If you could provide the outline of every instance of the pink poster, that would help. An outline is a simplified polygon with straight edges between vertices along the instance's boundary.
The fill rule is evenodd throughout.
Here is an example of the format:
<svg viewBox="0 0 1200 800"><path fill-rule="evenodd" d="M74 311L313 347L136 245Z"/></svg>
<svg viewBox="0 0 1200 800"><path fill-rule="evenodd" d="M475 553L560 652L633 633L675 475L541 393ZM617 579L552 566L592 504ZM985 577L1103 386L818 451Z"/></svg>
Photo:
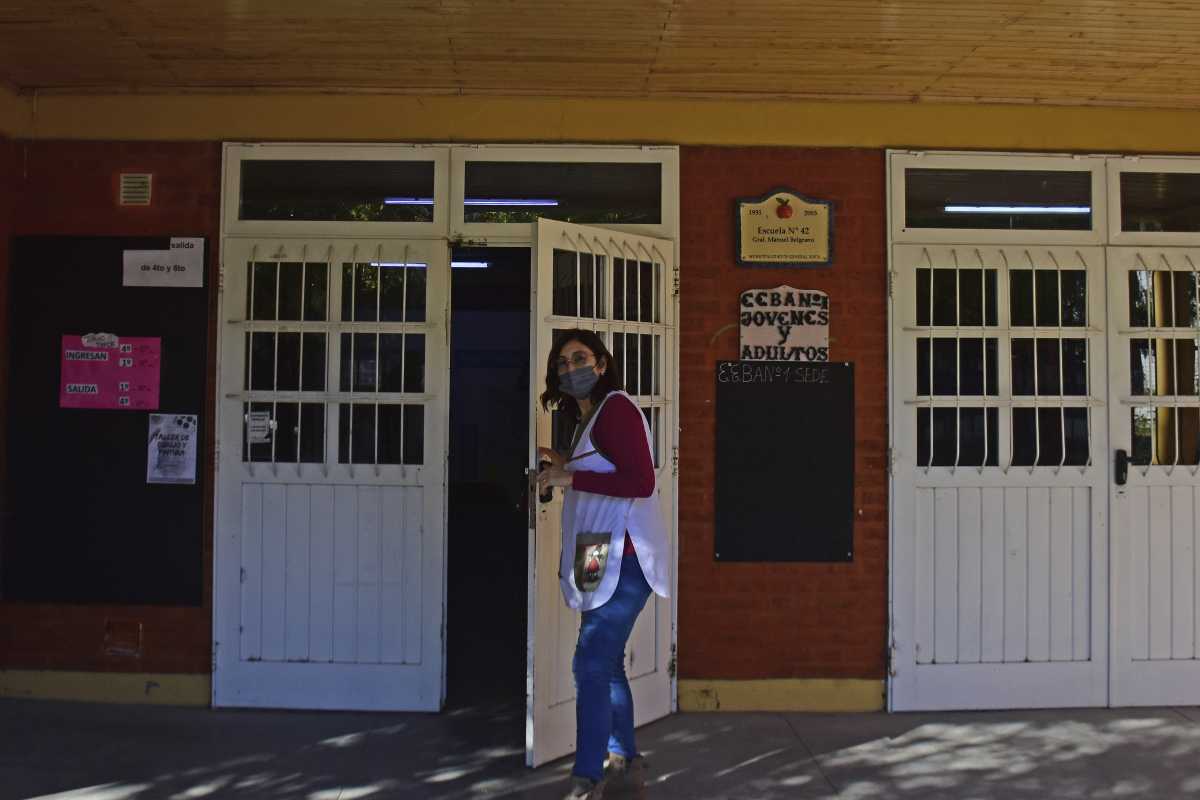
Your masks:
<svg viewBox="0 0 1200 800"><path fill-rule="evenodd" d="M62 360L60 394L60 408L142 410L156 410L159 406L161 338L118 337L110 334L90 334L85 336L64 336L62 340Z"/></svg>

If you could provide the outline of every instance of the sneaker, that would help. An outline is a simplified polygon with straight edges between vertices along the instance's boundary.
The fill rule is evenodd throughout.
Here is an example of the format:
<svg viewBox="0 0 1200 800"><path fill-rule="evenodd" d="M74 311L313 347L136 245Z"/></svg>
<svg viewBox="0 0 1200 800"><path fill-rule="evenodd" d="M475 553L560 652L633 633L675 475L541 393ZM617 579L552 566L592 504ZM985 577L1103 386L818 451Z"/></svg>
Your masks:
<svg viewBox="0 0 1200 800"><path fill-rule="evenodd" d="M610 796L614 798L621 796L633 798L641 798L644 792L647 764L645 758L640 755L630 758L610 752L605 769L605 783Z"/></svg>
<svg viewBox="0 0 1200 800"><path fill-rule="evenodd" d="M563 800L601 800L604 790L605 781L596 782L590 779L578 776L571 776L571 789Z"/></svg>

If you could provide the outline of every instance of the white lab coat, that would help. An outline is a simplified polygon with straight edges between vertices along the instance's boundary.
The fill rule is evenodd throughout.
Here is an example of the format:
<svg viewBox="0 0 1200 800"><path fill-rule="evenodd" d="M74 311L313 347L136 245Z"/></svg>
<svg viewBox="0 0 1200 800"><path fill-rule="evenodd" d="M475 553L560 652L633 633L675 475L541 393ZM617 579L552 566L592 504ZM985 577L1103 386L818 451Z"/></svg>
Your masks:
<svg viewBox="0 0 1200 800"><path fill-rule="evenodd" d="M647 498L629 498L590 493L566 488L562 515L562 546L559 575L564 599L569 607L583 611L599 607L611 598L620 576L625 532L631 537L645 578L655 593L664 597L669 596L670 578L670 536L662 510L657 482L653 491ZM617 468L595 449L591 434L605 404L618 397L633 402L625 392L612 392L603 399L583 431L565 467L568 471L615 472ZM651 434L643 416L643 425L649 450L653 452Z"/></svg>

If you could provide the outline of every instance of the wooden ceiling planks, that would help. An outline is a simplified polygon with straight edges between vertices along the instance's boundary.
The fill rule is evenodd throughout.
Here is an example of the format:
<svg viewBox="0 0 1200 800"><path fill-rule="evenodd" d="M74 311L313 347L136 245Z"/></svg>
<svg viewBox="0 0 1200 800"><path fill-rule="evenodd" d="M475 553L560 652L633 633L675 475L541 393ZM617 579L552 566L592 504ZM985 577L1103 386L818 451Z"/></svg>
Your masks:
<svg viewBox="0 0 1200 800"><path fill-rule="evenodd" d="M85 90L301 89L588 96L732 96L1012 102L1200 108L1200 4L1184 0L843 0L605 0L341 0L337 3L297 0L0 0L0 81L22 88Z"/></svg>

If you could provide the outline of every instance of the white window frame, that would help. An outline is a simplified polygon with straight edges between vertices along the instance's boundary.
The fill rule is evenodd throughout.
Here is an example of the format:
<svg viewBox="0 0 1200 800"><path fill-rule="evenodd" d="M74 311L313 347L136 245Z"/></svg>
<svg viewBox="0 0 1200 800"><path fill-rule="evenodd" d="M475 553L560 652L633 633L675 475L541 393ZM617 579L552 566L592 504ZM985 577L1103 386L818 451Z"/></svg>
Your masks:
<svg viewBox="0 0 1200 800"><path fill-rule="evenodd" d="M1104 243L1108 220L1105 191L1105 160L1104 156L1047 154L1043 155L949 152L929 153L909 151L889 151L887 173L889 185L891 243L906 243L1067 244L1100 244ZM1057 230L1011 230L956 228L905 228L906 200L906 178L904 171L909 168L962 169L1017 171L1023 170L1076 172L1091 171L1092 229L1075 231Z"/></svg>
<svg viewBox="0 0 1200 800"><path fill-rule="evenodd" d="M1200 164L1195 157L1161 157L1145 158L1137 156L1111 157L1107 160L1108 171L1107 177L1109 196L1113 199L1109 204L1109 242L1115 246L1200 246L1200 232L1124 232L1121 227L1122 209L1120 186L1121 175L1125 173L1163 173L1200 174Z"/></svg>
<svg viewBox="0 0 1200 800"><path fill-rule="evenodd" d="M571 163L656 163L661 165L660 221L656 224L638 224L626 225L606 224L601 226L621 232L678 240L678 148L673 146L623 146L611 147L495 145L454 146L450 152L451 196L450 224L451 234L473 242L496 243L533 243L535 223L465 223L465 171L467 161Z"/></svg>
<svg viewBox="0 0 1200 800"><path fill-rule="evenodd" d="M273 236L303 238L334 236L373 238L439 238L445 235L449 219L450 193L446 177L450 150L445 145L425 145L265 144L227 143L224 148L223 236ZM411 161L434 162L433 190L434 216L431 222L296 220L239 220L241 192L241 163L246 160L378 161Z"/></svg>

